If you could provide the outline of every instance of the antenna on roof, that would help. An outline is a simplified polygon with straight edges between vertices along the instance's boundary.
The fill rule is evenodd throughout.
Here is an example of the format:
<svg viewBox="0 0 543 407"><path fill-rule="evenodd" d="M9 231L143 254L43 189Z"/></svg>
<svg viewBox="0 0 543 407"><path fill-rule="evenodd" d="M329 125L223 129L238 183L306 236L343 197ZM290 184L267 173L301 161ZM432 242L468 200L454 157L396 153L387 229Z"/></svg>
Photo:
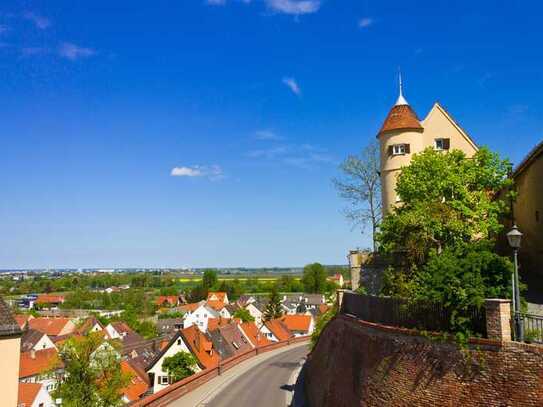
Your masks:
<svg viewBox="0 0 543 407"><path fill-rule="evenodd" d="M408 105L408 103L404 97L403 94L403 86L401 73L401 69L399 68L398 67L399 81L399 96L397 100L395 105Z"/></svg>

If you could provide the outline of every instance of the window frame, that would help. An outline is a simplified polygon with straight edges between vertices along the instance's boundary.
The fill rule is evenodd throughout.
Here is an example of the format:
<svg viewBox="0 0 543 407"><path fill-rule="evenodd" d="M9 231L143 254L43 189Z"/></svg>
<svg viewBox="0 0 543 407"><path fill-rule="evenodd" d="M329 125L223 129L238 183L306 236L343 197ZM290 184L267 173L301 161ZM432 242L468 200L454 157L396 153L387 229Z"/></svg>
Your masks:
<svg viewBox="0 0 543 407"><path fill-rule="evenodd" d="M395 156L408 154L406 152L406 145L405 143L402 143L398 144L393 144L392 147L392 155Z"/></svg>

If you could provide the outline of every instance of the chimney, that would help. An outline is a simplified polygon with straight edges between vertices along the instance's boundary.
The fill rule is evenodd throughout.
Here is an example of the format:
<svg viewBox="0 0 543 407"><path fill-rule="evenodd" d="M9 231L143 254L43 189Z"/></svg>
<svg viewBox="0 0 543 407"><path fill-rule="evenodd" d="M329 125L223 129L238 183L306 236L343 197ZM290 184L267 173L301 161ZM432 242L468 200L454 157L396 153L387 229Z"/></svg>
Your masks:
<svg viewBox="0 0 543 407"><path fill-rule="evenodd" d="M34 349L31 349L30 354L31 359L36 359L36 353Z"/></svg>

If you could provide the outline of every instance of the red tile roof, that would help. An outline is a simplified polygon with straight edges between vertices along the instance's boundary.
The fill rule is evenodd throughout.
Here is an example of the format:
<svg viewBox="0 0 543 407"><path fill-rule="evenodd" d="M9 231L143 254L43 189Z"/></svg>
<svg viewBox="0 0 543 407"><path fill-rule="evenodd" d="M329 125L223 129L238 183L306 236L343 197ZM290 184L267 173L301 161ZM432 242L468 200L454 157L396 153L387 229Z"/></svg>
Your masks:
<svg viewBox="0 0 543 407"><path fill-rule="evenodd" d="M218 353L214 351L211 340L194 325L180 331L191 351L196 357L202 366L207 369L218 365L219 359Z"/></svg>
<svg viewBox="0 0 543 407"><path fill-rule="evenodd" d="M56 336L60 335L65 326L71 322L71 319L62 317L56 318L38 317L38 318L29 319L28 323L30 328L47 334L51 336Z"/></svg>
<svg viewBox="0 0 543 407"><path fill-rule="evenodd" d="M278 340L281 341L289 339L289 338L293 336L286 326L282 323L280 319L276 319L265 322L265 325Z"/></svg>
<svg viewBox="0 0 543 407"><path fill-rule="evenodd" d="M390 111L387 117L384 122L379 134L390 131L395 130L403 130L412 129L421 130L423 129L416 114L413 110L409 105L395 105Z"/></svg>
<svg viewBox="0 0 543 407"><path fill-rule="evenodd" d="M258 346L262 346L272 343L261 331L259 335L259 330L255 322L245 322L240 325L240 327L253 345L254 347Z"/></svg>
<svg viewBox="0 0 543 407"><path fill-rule="evenodd" d="M231 321L232 323L232 319L219 317L220 318L210 318L208 319L208 323L207 330L211 332L218 328L219 326L223 326L228 325Z"/></svg>
<svg viewBox="0 0 543 407"><path fill-rule="evenodd" d="M158 305L168 304L169 305L177 305L178 301L178 297L176 296L160 296L156 299L155 303Z"/></svg>
<svg viewBox="0 0 543 407"><path fill-rule="evenodd" d="M217 301L225 302L227 294L226 292L208 292L207 300L209 301L212 297L215 297ZM216 300L212 300L210 301L214 301Z"/></svg>
<svg viewBox="0 0 543 407"><path fill-rule="evenodd" d="M20 354L20 363L19 378L23 378L43 373L59 365L58 351L54 348L44 350L24 352Z"/></svg>
<svg viewBox="0 0 543 407"><path fill-rule="evenodd" d="M181 305L178 307L181 311L186 313L195 311L201 304L202 306L202 302L198 302L196 303L190 303L182 305Z"/></svg>
<svg viewBox="0 0 543 407"><path fill-rule="evenodd" d="M59 303L63 303L65 299L64 296L58 295L54 295L42 294L38 296L35 302L35 303L40 304Z"/></svg>
<svg viewBox="0 0 543 407"><path fill-rule="evenodd" d="M139 399L148 389L148 385L144 379L140 375L138 371L132 367L128 361L121 361L121 369L124 374L130 375L130 383L126 387L121 390L122 394L130 401L134 401Z"/></svg>
<svg viewBox="0 0 543 407"><path fill-rule="evenodd" d="M13 316L21 329L25 328L29 320L35 318L31 315L21 314L17 314Z"/></svg>
<svg viewBox="0 0 543 407"><path fill-rule="evenodd" d="M31 407L33 404L38 394L42 387L42 383L18 383L18 406Z"/></svg>
<svg viewBox="0 0 543 407"><path fill-rule="evenodd" d="M222 310L225 306L226 305L223 301L213 300L208 300L206 304L207 305L217 311L218 311Z"/></svg>
<svg viewBox="0 0 543 407"><path fill-rule="evenodd" d="M288 330L293 331L302 331L307 332L310 328L312 319L310 315L305 315L298 314L294 315L285 315L279 319L286 326Z"/></svg>

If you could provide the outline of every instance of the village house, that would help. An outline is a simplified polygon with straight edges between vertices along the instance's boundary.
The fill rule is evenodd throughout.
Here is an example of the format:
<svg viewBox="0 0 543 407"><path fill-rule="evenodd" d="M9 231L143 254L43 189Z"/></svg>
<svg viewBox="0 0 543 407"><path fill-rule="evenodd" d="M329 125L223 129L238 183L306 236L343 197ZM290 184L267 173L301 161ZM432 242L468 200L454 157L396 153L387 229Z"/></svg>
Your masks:
<svg viewBox="0 0 543 407"><path fill-rule="evenodd" d="M173 296L160 296L155 300L155 304L159 307L174 307L180 305L179 297L175 295Z"/></svg>
<svg viewBox="0 0 543 407"><path fill-rule="evenodd" d="M24 330L28 328L28 322L29 320L34 318L34 316L29 314L15 314L14 317L19 326L21 330Z"/></svg>
<svg viewBox="0 0 543 407"><path fill-rule="evenodd" d="M266 321L261 328L261 332L272 342L278 342L287 340L293 336L292 334L279 318L274 320Z"/></svg>
<svg viewBox="0 0 543 407"><path fill-rule="evenodd" d="M45 386L39 383L19 383L18 388L18 398L17 407L57 407L50 395L45 388Z"/></svg>
<svg viewBox="0 0 543 407"><path fill-rule="evenodd" d="M217 351L222 359L225 359L252 349L253 347L243 331L240 328L238 323L232 321L225 325L219 326L214 329L209 331L209 335L213 344L213 346Z"/></svg>
<svg viewBox="0 0 543 407"><path fill-rule="evenodd" d="M144 341L144 338L142 337L128 326L125 322L119 321L115 322L112 322L107 325L104 330L106 331L107 335L110 339L120 339L124 346L130 346L136 343Z"/></svg>
<svg viewBox="0 0 543 407"><path fill-rule="evenodd" d="M55 344L48 335L42 332L33 329L29 329L24 332L21 338L21 352L28 352L32 350L36 351L46 349L56 348Z"/></svg>
<svg viewBox="0 0 543 407"><path fill-rule="evenodd" d="M104 326L100 323L96 317L93 316L86 319L77 327L75 332L82 335L87 335L90 333L96 332L100 332L104 330Z"/></svg>
<svg viewBox="0 0 543 407"><path fill-rule="evenodd" d="M31 350L20 354L19 375L19 381L25 383L38 383L43 384L48 392L53 391L57 386L63 375L64 371L60 363L57 348L49 348L42 350Z"/></svg>
<svg viewBox="0 0 543 407"><path fill-rule="evenodd" d="M188 346L185 339L179 330L171 339L167 345L160 351L150 363L146 370L146 371L149 376L149 381L152 387L153 393L158 392L172 383L170 378L167 372L163 370L162 364L167 357L171 357L180 352L192 353ZM198 366L194 366L195 371L201 370Z"/></svg>
<svg viewBox="0 0 543 407"><path fill-rule="evenodd" d="M217 318L222 317L220 313L202 301L195 306L195 304L188 304L180 308L182 308L187 310L186 314L184 315L183 328L187 328L196 325L202 332L206 332L208 328L208 320L211 318Z"/></svg>
<svg viewBox="0 0 543 407"><path fill-rule="evenodd" d="M229 300L226 292L210 292L212 291L208 292L207 301L216 301L221 302L225 304L229 304Z"/></svg>
<svg viewBox="0 0 543 407"><path fill-rule="evenodd" d="M285 315L279 319L294 336L296 337L309 335L313 333L315 324L312 315L302 315L298 314L296 315Z"/></svg>
<svg viewBox="0 0 543 407"><path fill-rule="evenodd" d="M197 358L199 365L202 369L207 369L215 367L218 365L220 359L218 354L213 347L213 344L211 340L206 334L202 332L194 325L190 327L182 330L181 333L185 341L189 347L193 355Z"/></svg>
<svg viewBox="0 0 543 407"><path fill-rule="evenodd" d="M28 324L29 328L42 332L50 336L50 337L67 335L72 333L76 330L76 326L71 319L62 317L39 317L28 320Z"/></svg>
<svg viewBox="0 0 543 407"><path fill-rule="evenodd" d="M166 319L158 319L156 325L159 335L171 334L183 328L183 318L168 318Z"/></svg>
<svg viewBox="0 0 543 407"><path fill-rule="evenodd" d="M37 298L33 305L35 305L42 309L50 309L48 310L58 309L60 304L64 303L65 297L60 295L40 294Z"/></svg>
<svg viewBox="0 0 543 407"><path fill-rule="evenodd" d="M9 307L0 296L0 355L2 355L2 360L0 372L0 385L2 405L10 407L17 405L18 395L19 363L20 365L20 342L22 333L20 327L13 317Z"/></svg>
<svg viewBox="0 0 543 407"><path fill-rule="evenodd" d="M122 401L127 404L135 402L145 395L149 387L149 379L145 372L143 372L136 366L131 364L130 361L124 360L121 363L121 371L130 377L130 382L122 390Z"/></svg>
<svg viewBox="0 0 543 407"><path fill-rule="evenodd" d="M261 330L259 326L254 322L245 322L240 324L240 328L248 339L250 343L253 348L264 346L272 343L267 337Z"/></svg>

